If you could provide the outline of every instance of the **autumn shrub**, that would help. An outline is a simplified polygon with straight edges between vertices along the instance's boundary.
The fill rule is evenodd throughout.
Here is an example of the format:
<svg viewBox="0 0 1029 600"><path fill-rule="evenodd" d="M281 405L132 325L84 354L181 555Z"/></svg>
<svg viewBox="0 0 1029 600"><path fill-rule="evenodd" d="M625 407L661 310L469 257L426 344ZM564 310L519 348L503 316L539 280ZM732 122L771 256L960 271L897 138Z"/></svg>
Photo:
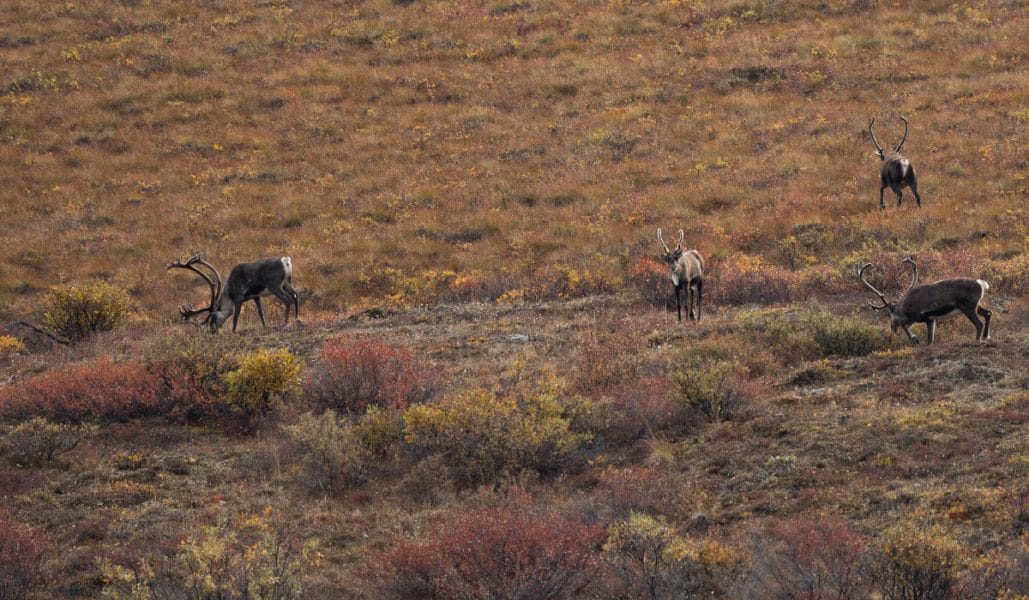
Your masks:
<svg viewBox="0 0 1029 600"><path fill-rule="evenodd" d="M794 301L803 296L799 273L765 262L761 257L742 255L731 260L720 262L715 269L713 264L710 269L711 275L705 285L705 298L717 304L738 305L754 303L761 304L770 304Z"/></svg>
<svg viewBox="0 0 1029 600"><path fill-rule="evenodd" d="M239 336L212 336L202 332L190 331L183 333L165 333L145 348L143 354L148 370L161 378L163 385L162 392L169 407L169 417L190 422L195 422L218 417L217 407L227 394L226 375L239 367L238 361L241 354L241 342Z"/></svg>
<svg viewBox="0 0 1029 600"><path fill-rule="evenodd" d="M364 458L347 423L343 422L337 414L330 410L321 414L307 413L301 415L296 423L282 428L300 464L297 480L304 488L321 493L334 493L361 482Z"/></svg>
<svg viewBox="0 0 1029 600"><path fill-rule="evenodd" d="M268 417L276 407L281 395L291 389L299 383L302 366L300 359L285 349L271 350L262 348L239 357L239 368L224 374L224 380L227 386L227 394L219 408L225 423L230 426L245 430L253 427L256 420Z"/></svg>
<svg viewBox="0 0 1029 600"><path fill-rule="evenodd" d="M650 258L642 258L629 267L627 277L630 284L640 295L646 304L656 308L674 308L674 299L669 270L665 264Z"/></svg>
<svg viewBox="0 0 1029 600"><path fill-rule="evenodd" d="M443 455L458 485L469 486L495 481L500 477L527 469L546 474L574 467L575 452L586 439L586 435L573 432L558 397L549 393L532 396L499 396L484 390L472 390L436 403L411 406L405 413L405 441L418 456Z"/></svg>
<svg viewBox="0 0 1029 600"><path fill-rule="evenodd" d="M25 350L26 348L22 342L16 338L6 335L0 335L0 358L5 358Z"/></svg>
<svg viewBox="0 0 1029 600"><path fill-rule="evenodd" d="M399 481L396 487L397 495L416 505L437 505L443 503L452 496L455 486L449 474L445 459L439 455L432 455L411 466Z"/></svg>
<svg viewBox="0 0 1029 600"><path fill-rule="evenodd" d="M738 416L752 401L764 394L764 385L758 380L750 379L742 368L732 362L717 362L711 363L701 360L695 360L689 362L672 376L677 401L688 409L700 413L713 422L731 419Z"/></svg>
<svg viewBox="0 0 1029 600"><path fill-rule="evenodd" d="M752 553L754 559L748 584L753 596L787 600L816 600L823 599L858 600L868 597L869 589L863 571L865 565L867 545L863 538L844 520L837 516L823 516L811 517L801 516L778 522L768 539Z"/></svg>
<svg viewBox="0 0 1029 600"><path fill-rule="evenodd" d="M948 532L937 526L922 526L909 522L902 522L885 531L875 548L869 563L868 575L884 600L949 600L961 598L960 571L962 556L961 546Z"/></svg>
<svg viewBox="0 0 1029 600"><path fill-rule="evenodd" d="M116 421L145 416L163 414L167 408L162 398L162 380L136 361L118 363L105 358L93 362L81 363L49 372L0 388L0 418L18 420L41 416L57 422L78 423L88 420Z"/></svg>
<svg viewBox="0 0 1029 600"><path fill-rule="evenodd" d="M53 422L43 417L34 417L29 420L16 426L2 439L2 447L6 448L10 456L17 462L36 463L53 461L56 457L72 450L85 438L95 433L96 427L92 426Z"/></svg>
<svg viewBox="0 0 1029 600"><path fill-rule="evenodd" d="M594 395L606 389L639 379L641 371L641 350L637 336L623 328L605 329L596 328L588 331L581 337L572 357L573 374L572 379L574 391L586 394Z"/></svg>
<svg viewBox="0 0 1029 600"><path fill-rule="evenodd" d="M661 520L643 513L631 512L627 517L614 523L609 527L603 549L605 558L620 581L625 597L646 598L656 600L668 598L697 599L723 596L734 578L741 561L735 552L713 541L702 542L689 539Z"/></svg>
<svg viewBox="0 0 1029 600"><path fill-rule="evenodd" d="M302 583L305 572L319 563L315 543L300 539L276 519L269 508L259 513L243 513L231 519L220 519L217 524L201 526L182 540L172 560L150 561L137 558L135 562L125 561L99 560L98 577L104 587L102 596L122 600L157 597L192 600L227 599L292 600L304 597Z"/></svg>
<svg viewBox="0 0 1029 600"><path fill-rule="evenodd" d="M359 414L371 406L403 410L411 405L426 402L438 396L445 381L438 368L416 359L408 349L372 339L347 340L341 339L326 343L309 371L303 389L315 409L333 409L345 414Z"/></svg>
<svg viewBox="0 0 1029 600"><path fill-rule="evenodd" d="M422 542L403 543L378 560L379 585L385 596L410 599L449 598L536 599L540 600L588 597L591 583L601 567L596 550L604 535L600 526L586 524L583 518L530 509L524 506L506 507L475 510L460 516L445 526L441 532Z"/></svg>
<svg viewBox="0 0 1029 600"><path fill-rule="evenodd" d="M350 433L355 443L359 445L366 454L377 459L373 462L380 465L387 460L398 458L403 449L404 435L404 420L402 411L381 409L373 406L357 418L350 428Z"/></svg>
<svg viewBox="0 0 1029 600"><path fill-rule="evenodd" d="M598 452L621 446L644 437L651 437L682 424L685 420L686 412L673 398L673 386L667 377L643 377L598 390L588 396L574 395L563 400L566 416L571 419L571 430L587 434L590 439L589 447Z"/></svg>
<svg viewBox="0 0 1029 600"><path fill-rule="evenodd" d="M694 501L704 495L698 491L692 489L688 495L683 492L691 487L691 482L683 480L675 474L654 466L634 465L623 468L608 468L599 473L596 494L603 502L604 507L611 510L618 517L622 517L631 512L643 512L653 514L675 515L689 507L684 505L684 501Z"/></svg>
<svg viewBox="0 0 1029 600"><path fill-rule="evenodd" d="M41 573L41 566L43 554L49 542L47 536L20 522L4 508L0 507L0 561L0 600L19 600L27 598L32 587Z"/></svg>
<svg viewBox="0 0 1029 600"><path fill-rule="evenodd" d="M123 289L98 280L81 286L73 286L55 289L44 299L43 320L45 326L53 332L71 341L78 341L94 333L108 331L123 323L130 314L131 306L128 296Z"/></svg>
<svg viewBox="0 0 1029 600"><path fill-rule="evenodd" d="M536 301L555 300L566 300L599 294L614 293L621 289L623 282L618 274L623 270L610 263L609 257L595 256L591 263L582 267L560 263L549 264L534 275L535 284L531 295Z"/></svg>

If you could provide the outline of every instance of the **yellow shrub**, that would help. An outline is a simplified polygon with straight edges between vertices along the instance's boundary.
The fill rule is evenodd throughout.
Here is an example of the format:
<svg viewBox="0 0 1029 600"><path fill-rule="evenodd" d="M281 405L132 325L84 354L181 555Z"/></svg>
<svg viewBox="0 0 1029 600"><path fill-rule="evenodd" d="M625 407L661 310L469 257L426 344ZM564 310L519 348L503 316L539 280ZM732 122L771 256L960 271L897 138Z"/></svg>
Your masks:
<svg viewBox="0 0 1029 600"><path fill-rule="evenodd" d="M565 467L587 435L574 433L557 397L549 394L527 397L499 397L485 390L475 390L433 405L415 405L404 414L405 441L423 455L442 454L459 484L474 485L495 480L504 475L530 469L546 473Z"/></svg>
<svg viewBox="0 0 1029 600"><path fill-rule="evenodd" d="M286 349L271 350L260 349L240 357L239 368L226 374L224 378L228 388L228 408L240 416L249 417L268 414L271 410L276 397L299 384L302 367L300 360Z"/></svg>
<svg viewBox="0 0 1029 600"><path fill-rule="evenodd" d="M78 341L93 333L111 330L123 322L130 313L130 301L126 293L122 289L99 280L82 286L74 286L56 289L50 292L44 302L43 321L47 328L71 341Z"/></svg>
<svg viewBox="0 0 1029 600"><path fill-rule="evenodd" d="M22 342L16 338L5 335L0 335L0 357L6 356L12 354L23 351L26 349Z"/></svg>
<svg viewBox="0 0 1029 600"><path fill-rule="evenodd" d="M686 538L665 523L649 515L631 512L628 517L613 524L608 530L608 539L604 546L604 554L622 581L629 596L641 589L649 589L654 597L671 597L684 591L691 596L721 596L726 576L738 569L741 563L738 553L714 541L697 541Z"/></svg>
<svg viewBox="0 0 1029 600"><path fill-rule="evenodd" d="M871 574L885 598L949 598L958 596L959 572L962 560L962 547L943 528L908 522L903 522L885 531L881 539L871 567Z"/></svg>

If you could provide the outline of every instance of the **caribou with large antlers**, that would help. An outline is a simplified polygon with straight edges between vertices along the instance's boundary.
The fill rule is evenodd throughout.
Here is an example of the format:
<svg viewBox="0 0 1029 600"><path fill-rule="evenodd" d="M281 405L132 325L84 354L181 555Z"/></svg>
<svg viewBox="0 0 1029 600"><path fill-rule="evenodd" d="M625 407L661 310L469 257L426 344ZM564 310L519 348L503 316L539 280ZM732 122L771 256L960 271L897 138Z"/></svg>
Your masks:
<svg viewBox="0 0 1029 600"><path fill-rule="evenodd" d="M991 311L979 305L990 285L982 279L962 278L945 279L929 284L917 284L917 265L910 256L904 262L912 265L912 275L910 287L896 302L890 303L884 294L869 283L865 278L865 271L873 265L865 263L858 272L859 278L865 286L879 297L882 305L867 301L874 310L887 310L891 320L891 330L895 333L901 327L913 344L918 344L918 339L908 328L914 323L925 323L927 327L927 344L933 344L937 319L960 311L976 326L976 340L987 340L990 336Z"/></svg>
<svg viewBox="0 0 1029 600"><path fill-rule="evenodd" d="M875 153L882 161L880 189L880 209L884 209L884 190L888 187L896 194L898 208L902 199L902 188L909 186L916 199L917 205L921 206L921 198L918 191L917 177L908 159L902 155L900 151L906 139L908 131L908 121L903 117L899 117L904 123L905 129L903 137L899 143L893 150L888 152L884 151L875 136L873 131L874 117L870 121L868 130L876 149Z"/></svg>
<svg viewBox="0 0 1029 600"><path fill-rule="evenodd" d="M662 237L662 231L659 227L657 231L658 239L665 251L664 258L670 269L672 282L674 286L678 319L681 323L681 293L683 288L687 288L687 303L689 320L699 320L701 315L701 303L703 284L703 260L700 254L695 250L684 251L682 247L684 239L684 231L680 229L678 239L675 250L670 250ZM696 310L694 313L694 293L696 304Z"/></svg>
<svg viewBox="0 0 1029 600"><path fill-rule="evenodd" d="M217 270L198 253L185 262L177 260L169 264L167 269L180 268L195 272L210 286L211 298L209 305L196 310L191 306L183 306L179 308L182 320L188 320L197 314L208 313L202 324L207 326L211 333L215 333L232 314L232 332L236 331L242 304L251 299L256 305L262 325L266 326L261 300L262 295L275 295L285 306L285 321L288 325L291 305L294 310L294 319L298 320L299 298L291 283L292 265L290 257L273 257L236 265L230 272L228 278L224 283ZM201 266L209 271L200 270Z"/></svg>

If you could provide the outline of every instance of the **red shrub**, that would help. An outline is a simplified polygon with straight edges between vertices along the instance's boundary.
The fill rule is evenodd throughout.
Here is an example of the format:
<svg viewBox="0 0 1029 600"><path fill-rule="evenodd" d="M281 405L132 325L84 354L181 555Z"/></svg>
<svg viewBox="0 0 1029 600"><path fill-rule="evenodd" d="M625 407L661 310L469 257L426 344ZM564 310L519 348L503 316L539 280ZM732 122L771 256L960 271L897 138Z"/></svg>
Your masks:
<svg viewBox="0 0 1029 600"><path fill-rule="evenodd" d="M709 298L713 303L720 304L737 305L753 303L768 304L787 302L799 299L803 296L800 274L778 266L766 263L759 257L741 256L717 265L710 265L710 277L705 277L705 299Z"/></svg>
<svg viewBox="0 0 1029 600"><path fill-rule="evenodd" d="M0 600L13 600L26 598L29 590L37 577L44 549L48 542L46 536L17 521L4 509L0 507Z"/></svg>
<svg viewBox="0 0 1029 600"><path fill-rule="evenodd" d="M629 267L628 279L634 288L638 290L644 301L651 306L661 308L674 308L673 288L668 267L662 263L650 258L643 258Z"/></svg>
<svg viewBox="0 0 1029 600"><path fill-rule="evenodd" d="M648 432L665 430L680 422L684 416L681 405L672 399L673 384L667 377L644 377L635 381L629 382L611 389L610 393L618 410L624 414L628 422Z"/></svg>
<svg viewBox="0 0 1029 600"><path fill-rule="evenodd" d="M679 510L683 498L691 496L693 484L673 475L663 472L658 468L638 465L620 469L609 468L600 474L596 493L603 503L619 516L634 512L653 514L672 514Z"/></svg>
<svg viewBox="0 0 1029 600"><path fill-rule="evenodd" d="M408 349L369 339L339 340L325 343L316 362L309 370L304 389L317 408L334 409L346 414L360 414L370 406L403 409L412 404L425 402L440 394L444 378L430 366L417 361Z"/></svg>
<svg viewBox="0 0 1029 600"><path fill-rule="evenodd" d="M598 526L587 525L580 520L549 513L535 513L522 507L484 509L461 517L440 534L423 544L403 544L382 559L383 572L382 583L384 590L390 597L416 598L435 598L552 599L584 596L599 567L598 546L603 538L603 530Z"/></svg>
<svg viewBox="0 0 1029 600"><path fill-rule="evenodd" d="M43 482L40 471L24 469L13 468L0 463L0 497L11 496L32 488L39 487Z"/></svg>
<svg viewBox="0 0 1029 600"><path fill-rule="evenodd" d="M798 517L779 523L772 532L772 548L753 553L758 559L753 576L754 587L760 596L804 600L854 600L866 598L869 591L861 573L867 544L842 518L835 516L821 516L816 518Z"/></svg>
<svg viewBox="0 0 1029 600"><path fill-rule="evenodd" d="M43 416L57 421L78 422L91 419L117 420L162 413L162 382L159 377L149 372L140 363L132 362L117 364L109 359L100 359L95 362L78 364L62 370L47 373L0 388L0 418L13 419L26 419L35 416Z"/></svg>

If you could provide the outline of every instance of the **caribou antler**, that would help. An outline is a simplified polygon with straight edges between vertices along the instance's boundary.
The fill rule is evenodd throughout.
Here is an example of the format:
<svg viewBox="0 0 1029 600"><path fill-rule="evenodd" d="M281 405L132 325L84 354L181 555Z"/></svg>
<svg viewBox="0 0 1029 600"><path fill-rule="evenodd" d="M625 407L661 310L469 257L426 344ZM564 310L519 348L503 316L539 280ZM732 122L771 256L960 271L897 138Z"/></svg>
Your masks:
<svg viewBox="0 0 1029 600"><path fill-rule="evenodd" d="M177 260L170 263L166 269L181 268L194 272L202 278L209 285L211 293L211 299L208 306L200 309L195 309L190 305L184 305L179 308L182 319L187 320L196 315L205 312L210 313L214 310L214 306L221 292L223 284L222 278L215 267L203 259L201 253L197 253L184 262ZM196 266L198 265L210 268L211 274L205 273Z"/></svg>
<svg viewBox="0 0 1029 600"><path fill-rule="evenodd" d="M883 152L882 148L873 132L874 116L870 121L868 128L871 137L874 144L879 152Z"/></svg>
<svg viewBox="0 0 1029 600"><path fill-rule="evenodd" d="M659 241L662 245L666 253L670 254L671 252L663 239L662 235L662 231L660 227L657 230L657 237Z"/></svg>
<svg viewBox="0 0 1029 600"><path fill-rule="evenodd" d="M676 247L676 250L680 250L682 247L684 239L684 232L681 228L678 233L678 239Z"/></svg>
<svg viewBox="0 0 1029 600"><path fill-rule="evenodd" d="M916 285L918 276L917 264L915 262L912 256L909 255L906 259L904 259L903 263L907 263L912 265L912 275L911 282L909 286L908 291Z"/></svg>
<svg viewBox="0 0 1029 600"><path fill-rule="evenodd" d="M894 151L899 153L906 139L908 132L908 123L906 119L902 116L898 117L904 122L905 127L905 131L902 139L896 147Z"/></svg>
<svg viewBox="0 0 1029 600"><path fill-rule="evenodd" d="M890 304L887 300L885 295L869 283L865 278L864 274L868 267L873 265L870 263L865 263L860 269L858 273L859 277L863 284L879 297L882 302L881 306L875 304L871 301L867 301L867 304L872 308L876 310L880 310L885 308L889 308Z"/></svg>

